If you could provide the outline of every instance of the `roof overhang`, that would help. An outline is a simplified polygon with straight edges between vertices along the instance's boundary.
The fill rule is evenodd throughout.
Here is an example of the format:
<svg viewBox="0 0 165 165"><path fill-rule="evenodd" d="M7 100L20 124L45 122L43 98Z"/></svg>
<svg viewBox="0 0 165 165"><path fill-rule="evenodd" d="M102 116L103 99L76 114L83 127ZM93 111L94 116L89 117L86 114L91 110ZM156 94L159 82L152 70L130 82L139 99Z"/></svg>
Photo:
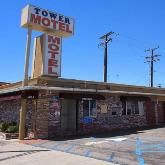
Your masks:
<svg viewBox="0 0 165 165"><path fill-rule="evenodd" d="M0 95L6 94L8 93L12 93L20 91L27 91L32 90L30 91L37 90L35 91L43 90L47 90L61 92L78 93L87 92L85 93L100 94L109 94L124 95L122 94L127 95L144 96L152 97L153 96L161 97L165 97L165 94L152 93L136 92L115 90L116 91L112 90L106 90L94 89L90 89L74 88L57 87L40 86L24 86L26 87L21 87L10 89L2 90L0 91Z"/></svg>

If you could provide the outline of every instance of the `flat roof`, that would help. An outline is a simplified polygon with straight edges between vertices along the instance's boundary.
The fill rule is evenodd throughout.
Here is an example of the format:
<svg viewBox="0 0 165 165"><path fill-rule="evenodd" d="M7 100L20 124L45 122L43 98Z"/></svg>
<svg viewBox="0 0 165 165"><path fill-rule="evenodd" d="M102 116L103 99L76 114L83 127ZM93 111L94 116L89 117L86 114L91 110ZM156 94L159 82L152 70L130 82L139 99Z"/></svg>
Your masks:
<svg viewBox="0 0 165 165"><path fill-rule="evenodd" d="M10 83L4 82L0 82L0 86L3 85L8 84Z"/></svg>
<svg viewBox="0 0 165 165"><path fill-rule="evenodd" d="M116 94L123 95L121 94L130 95L151 96L156 96L165 97L165 88L154 88L142 86L128 85L122 84L108 83L92 81L81 80L69 79L61 78L57 78L49 76L43 76L41 77L35 78L28 81L29 86L22 87L22 81L18 82L1 86L0 87L0 95L8 93L10 93L18 91L37 90L52 90L70 92L79 92L98 93Z"/></svg>

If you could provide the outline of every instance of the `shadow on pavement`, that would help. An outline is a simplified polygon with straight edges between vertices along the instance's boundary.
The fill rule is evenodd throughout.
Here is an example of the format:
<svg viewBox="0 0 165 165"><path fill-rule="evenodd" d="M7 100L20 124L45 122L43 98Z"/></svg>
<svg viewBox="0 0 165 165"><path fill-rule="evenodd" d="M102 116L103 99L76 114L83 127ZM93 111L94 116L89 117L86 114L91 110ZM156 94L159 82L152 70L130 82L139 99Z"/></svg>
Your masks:
<svg viewBox="0 0 165 165"><path fill-rule="evenodd" d="M3 161L11 159L16 158L23 156L32 154L43 151L50 151L48 150L26 150L24 151L4 151L0 152L1 153L14 152L25 152L20 154L19 154L12 156L11 156L4 158L0 159L0 161Z"/></svg>
<svg viewBox="0 0 165 165"><path fill-rule="evenodd" d="M11 151L0 151L0 153L4 153L13 152L32 152L39 151L37 152L46 151L51 151L49 150L45 149L47 150L23 150Z"/></svg>

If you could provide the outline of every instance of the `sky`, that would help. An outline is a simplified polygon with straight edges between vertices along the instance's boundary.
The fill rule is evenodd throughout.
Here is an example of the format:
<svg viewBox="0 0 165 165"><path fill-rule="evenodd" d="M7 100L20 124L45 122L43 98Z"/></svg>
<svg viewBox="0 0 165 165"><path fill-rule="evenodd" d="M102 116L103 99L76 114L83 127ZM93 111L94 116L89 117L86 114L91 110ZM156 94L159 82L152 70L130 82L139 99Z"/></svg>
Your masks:
<svg viewBox="0 0 165 165"><path fill-rule="evenodd" d="M0 71L0 81L11 82L22 81L24 73L25 50L27 29L21 27L20 24L22 8L26 6L26 4L32 4L45 9L51 10L69 17L73 17L75 20L75 35L68 38L63 38L62 49L62 78L77 79L82 80L103 81L103 70L104 48L98 46L101 41L99 39L102 35L110 31L120 35L112 36L113 40L108 45L108 82L115 83L136 85L149 86L149 64L145 63L145 57L151 54L143 50L156 47L159 45L159 49L155 50L155 54L161 54L160 61L154 64L154 87L161 83L164 88L165 86L165 18L165 0L82 0L20 0L13 0L11 1L1 1L0 22ZM29 77L31 74L33 43L34 38L42 34L41 32L33 31L32 38L30 61Z"/></svg>

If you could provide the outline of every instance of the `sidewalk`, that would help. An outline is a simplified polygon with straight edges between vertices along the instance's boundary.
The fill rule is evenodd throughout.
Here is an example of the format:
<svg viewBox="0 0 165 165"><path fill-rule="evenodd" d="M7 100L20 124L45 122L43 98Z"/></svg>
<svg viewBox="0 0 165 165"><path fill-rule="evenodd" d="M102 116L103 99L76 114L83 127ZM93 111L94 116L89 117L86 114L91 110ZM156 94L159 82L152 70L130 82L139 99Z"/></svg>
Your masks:
<svg viewBox="0 0 165 165"><path fill-rule="evenodd" d="M18 140L7 140L9 141L4 140L0 140L0 165L46 165L44 164L51 165L85 165L113 165L113 163L110 163L99 160L94 159L86 157L75 155L58 151L54 151L28 145L26 145L21 143L20 144Z"/></svg>

